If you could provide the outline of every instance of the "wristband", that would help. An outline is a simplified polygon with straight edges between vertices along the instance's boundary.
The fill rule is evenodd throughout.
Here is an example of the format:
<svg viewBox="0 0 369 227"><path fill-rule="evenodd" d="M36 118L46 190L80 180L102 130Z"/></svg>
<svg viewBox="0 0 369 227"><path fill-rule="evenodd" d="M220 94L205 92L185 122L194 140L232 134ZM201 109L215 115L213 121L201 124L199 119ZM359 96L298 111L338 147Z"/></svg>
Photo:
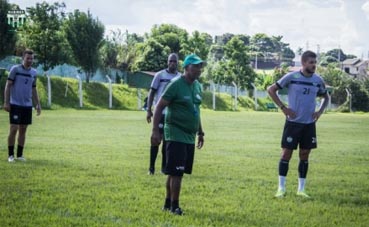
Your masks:
<svg viewBox="0 0 369 227"><path fill-rule="evenodd" d="M203 132L198 132L197 135L200 136L205 136L205 133Z"/></svg>

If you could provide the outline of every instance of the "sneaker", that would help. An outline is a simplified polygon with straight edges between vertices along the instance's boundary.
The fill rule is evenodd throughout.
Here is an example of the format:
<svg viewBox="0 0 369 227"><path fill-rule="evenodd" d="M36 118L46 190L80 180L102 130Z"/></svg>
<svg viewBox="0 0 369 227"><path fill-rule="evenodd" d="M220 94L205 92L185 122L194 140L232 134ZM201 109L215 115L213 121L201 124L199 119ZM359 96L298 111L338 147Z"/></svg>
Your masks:
<svg viewBox="0 0 369 227"><path fill-rule="evenodd" d="M275 195L276 198L281 198L285 196L286 194L286 193L285 189L278 189L277 193Z"/></svg>
<svg viewBox="0 0 369 227"><path fill-rule="evenodd" d="M171 213L175 215L181 215L179 216L183 215L183 212L181 208L179 207L173 210L171 210Z"/></svg>
<svg viewBox="0 0 369 227"><path fill-rule="evenodd" d="M153 168L149 168L148 175L154 175L155 171L155 169Z"/></svg>
<svg viewBox="0 0 369 227"><path fill-rule="evenodd" d="M17 157L17 160L25 162L26 160L22 155L21 157Z"/></svg>
<svg viewBox="0 0 369 227"><path fill-rule="evenodd" d="M8 162L14 162L15 160L13 155L12 155L8 157Z"/></svg>
<svg viewBox="0 0 369 227"><path fill-rule="evenodd" d="M300 196L306 198L312 198L304 191L297 191L297 194L295 195Z"/></svg>

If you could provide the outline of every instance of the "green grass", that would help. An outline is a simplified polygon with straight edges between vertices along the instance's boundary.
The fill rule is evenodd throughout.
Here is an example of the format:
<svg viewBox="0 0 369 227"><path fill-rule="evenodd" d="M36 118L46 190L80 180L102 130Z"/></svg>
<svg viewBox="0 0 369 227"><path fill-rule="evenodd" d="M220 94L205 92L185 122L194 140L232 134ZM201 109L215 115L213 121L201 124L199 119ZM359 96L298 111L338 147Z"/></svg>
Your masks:
<svg viewBox="0 0 369 227"><path fill-rule="evenodd" d="M206 136L203 150L197 150L193 174L184 176L180 203L186 213L184 217L177 217L161 211L165 193L165 176L159 174L152 176L147 175L151 126L145 122L145 113L136 111L77 110L44 111L40 117L34 117L34 123L29 129L25 151L27 162L7 163L6 139L8 128L6 112L0 112L0 136L3 142L0 148L0 226L167 226L357 226L369 226L369 188L368 173L369 153L368 136L369 114L344 114L330 113L323 116L317 125L319 146L311 155L307 189L314 199L308 200L296 197L298 160L296 154L292 157L287 183L288 196L283 199L272 198L277 188L277 167L280 153L279 144L283 123L282 113L272 112L237 112L203 111L203 123ZM157 168L161 165L158 157Z"/></svg>

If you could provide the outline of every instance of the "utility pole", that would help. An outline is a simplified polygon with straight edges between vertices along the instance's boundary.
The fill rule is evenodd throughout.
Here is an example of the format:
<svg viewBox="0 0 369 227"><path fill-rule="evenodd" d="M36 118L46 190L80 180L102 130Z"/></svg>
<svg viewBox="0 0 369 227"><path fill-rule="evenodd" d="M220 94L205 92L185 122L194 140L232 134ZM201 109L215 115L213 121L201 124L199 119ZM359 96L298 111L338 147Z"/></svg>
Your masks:
<svg viewBox="0 0 369 227"><path fill-rule="evenodd" d="M319 63L320 57L320 46L321 45L317 44L317 59Z"/></svg>

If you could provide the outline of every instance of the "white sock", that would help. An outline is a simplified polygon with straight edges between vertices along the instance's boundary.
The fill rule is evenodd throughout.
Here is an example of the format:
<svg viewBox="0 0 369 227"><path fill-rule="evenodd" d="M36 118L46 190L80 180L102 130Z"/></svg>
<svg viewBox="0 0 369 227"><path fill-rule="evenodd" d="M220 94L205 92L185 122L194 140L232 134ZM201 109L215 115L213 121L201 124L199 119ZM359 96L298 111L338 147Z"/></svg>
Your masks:
<svg viewBox="0 0 369 227"><path fill-rule="evenodd" d="M279 185L278 189L282 189L285 190L286 186L285 188L286 180L286 176L279 176Z"/></svg>
<svg viewBox="0 0 369 227"><path fill-rule="evenodd" d="M305 187L305 184L306 178L298 178L298 191L304 191Z"/></svg>

